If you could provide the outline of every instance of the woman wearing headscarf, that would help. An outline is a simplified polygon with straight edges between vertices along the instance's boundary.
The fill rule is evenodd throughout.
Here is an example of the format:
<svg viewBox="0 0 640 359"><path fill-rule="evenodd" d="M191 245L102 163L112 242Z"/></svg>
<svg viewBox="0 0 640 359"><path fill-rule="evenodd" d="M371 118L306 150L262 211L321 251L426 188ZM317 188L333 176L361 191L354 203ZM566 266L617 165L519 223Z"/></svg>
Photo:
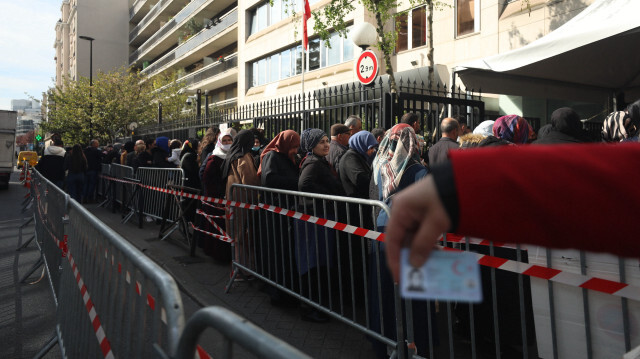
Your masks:
<svg viewBox="0 0 640 359"><path fill-rule="evenodd" d="M151 149L152 163L152 167L161 168L174 168L176 167L167 160L171 154L171 150L169 148L169 141L168 137L161 136L156 138L156 146Z"/></svg>
<svg viewBox="0 0 640 359"><path fill-rule="evenodd" d="M227 200L238 201L245 203L252 203L258 199L253 196L247 195L247 192L240 190L232 190L232 184L242 184L246 185L259 186L260 182L251 152L254 142L254 136L252 131L248 130L242 130L237 135L233 141L222 166L222 178L226 180L226 196ZM254 268L254 255L251 243L252 222L249 216L246 216L247 211L235 208L234 211L234 228L236 256L236 260L248 267ZM228 222L226 228L231 228Z"/></svg>
<svg viewBox="0 0 640 359"><path fill-rule="evenodd" d="M367 131L360 131L349 138L349 148L340 161L339 168L340 179L347 196L359 198L368 199L369 195L369 184L371 179L372 171L371 165L378 147L378 143L373 135Z"/></svg>
<svg viewBox="0 0 640 359"><path fill-rule="evenodd" d="M526 144L529 138L529 135L531 131L531 127L525 119L517 115L506 115L497 119L494 124L492 130L494 136L500 139L517 144Z"/></svg>
<svg viewBox="0 0 640 359"><path fill-rule="evenodd" d="M236 131L232 128L228 128L220 133L217 140L214 148L201 167L205 169L202 172L202 186L204 195L216 198L224 198L226 193L226 178L222 178L222 166L225 160L236 135ZM203 251L217 261L228 262L231 260L231 248L230 244L217 239L204 236L201 240ZM203 205L203 211L214 216L225 216L225 210L206 205ZM219 233L207 220L200 216L199 220L205 230L212 233ZM214 218L213 220L221 229L226 229L226 224L224 218Z"/></svg>
<svg viewBox="0 0 640 359"><path fill-rule="evenodd" d="M572 108L564 107L555 110L552 114L550 126L544 131L539 131L538 138L534 143L537 144L571 144L589 142L588 132L583 129L580 117Z"/></svg>
<svg viewBox="0 0 640 359"><path fill-rule="evenodd" d="M421 164L418 140L412 127L406 124L398 124L390 129L381 143L373 164L373 176L379 191L379 199L391 207L393 196L400 191L423 178L427 175L427 168ZM394 285L391 274L384 263L385 255L384 244L374 240L369 260L371 264L369 268L369 297L371 298L368 309L371 320L371 329L377 332L381 331L381 322L384 323L384 333L392 338L396 336L394 289ZM435 306L432 302L412 301L415 342L419 355L427 357L429 344L427 327L424 323L429 307L434 321L435 315ZM377 220L377 231L384 232L388 217L386 211L380 211ZM386 357L386 346L375 339L372 346L378 357ZM432 325L434 342L437 342L437 325Z"/></svg>
<svg viewBox="0 0 640 359"><path fill-rule="evenodd" d="M627 107L626 111L617 111L609 114L603 123L603 127L601 133L602 141L607 142L620 142L632 140L637 140L638 131L640 128L640 99Z"/></svg>
<svg viewBox="0 0 640 359"><path fill-rule="evenodd" d="M319 298L316 281L319 274L323 279L324 284L333 266L336 248L335 232L330 230L326 231L324 227L306 222L296 220L295 252L297 268L303 279L301 284L304 295L317 302L326 300L326 298ZM325 158L329 152L329 138L323 130L315 128L303 130L300 148L306 155L300 166L301 170L298 185L298 191L305 192L332 195L345 195L342 186ZM319 201L313 201L309 199L302 199L300 208L302 212L331 220L335 218L333 211L333 206L327 205L325 210ZM302 316L304 320L319 322L324 322L328 320L327 316L320 312L309 308L302 308ZM313 291L308 293L310 283ZM330 268L320 269L327 266Z"/></svg>
<svg viewBox="0 0 640 359"><path fill-rule="evenodd" d="M258 242L262 259L267 259L268 263L258 267L265 271L264 275L286 288L293 289L291 278L292 274L297 277L295 270L291 265L290 251L292 247L291 221L288 217L266 211L260 211L263 221L263 231L259 231L262 235ZM299 172L295 157L300 147L300 135L292 130L287 130L280 133L262 150L260 165L258 172L262 186L277 189L298 191ZM296 303L293 299L272 286L268 286L267 291L271 298L272 305L286 305ZM280 207L287 207L287 196L266 192L262 202Z"/></svg>

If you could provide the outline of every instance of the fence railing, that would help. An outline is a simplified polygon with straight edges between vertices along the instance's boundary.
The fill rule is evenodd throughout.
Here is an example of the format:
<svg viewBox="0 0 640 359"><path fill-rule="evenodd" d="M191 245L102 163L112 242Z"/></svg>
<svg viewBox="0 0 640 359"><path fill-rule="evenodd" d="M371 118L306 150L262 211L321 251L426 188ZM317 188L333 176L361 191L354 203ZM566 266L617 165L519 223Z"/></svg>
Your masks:
<svg viewBox="0 0 640 359"><path fill-rule="evenodd" d="M56 305L56 329L54 337L36 356L43 357L57 342L63 358L135 358L168 357L180 359L192 359L197 351L202 354L205 350L197 345L202 332L211 326L225 335L225 345L219 352L231 354L232 343L237 343L258 355L277 358L308 358L304 354L227 310L214 307L204 308L189 321L188 330L184 331L184 316L181 298L176 282L171 276L137 249L94 216L86 209L34 170L30 181L36 227L36 241L41 249Z"/></svg>

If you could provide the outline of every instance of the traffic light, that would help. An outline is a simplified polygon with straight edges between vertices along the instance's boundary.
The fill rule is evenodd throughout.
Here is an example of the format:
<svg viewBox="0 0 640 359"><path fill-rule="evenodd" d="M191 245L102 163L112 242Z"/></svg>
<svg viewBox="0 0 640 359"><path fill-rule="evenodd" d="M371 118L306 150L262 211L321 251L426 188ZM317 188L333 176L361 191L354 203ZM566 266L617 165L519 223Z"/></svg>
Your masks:
<svg viewBox="0 0 640 359"><path fill-rule="evenodd" d="M36 141L40 142L42 140L42 136L39 134L35 136Z"/></svg>

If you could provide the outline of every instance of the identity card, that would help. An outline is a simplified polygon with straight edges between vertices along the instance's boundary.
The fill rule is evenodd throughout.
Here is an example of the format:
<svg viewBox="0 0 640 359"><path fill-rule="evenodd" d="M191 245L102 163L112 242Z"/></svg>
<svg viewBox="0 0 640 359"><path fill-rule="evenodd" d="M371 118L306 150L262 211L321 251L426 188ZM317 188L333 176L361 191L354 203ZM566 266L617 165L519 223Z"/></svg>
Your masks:
<svg viewBox="0 0 640 359"><path fill-rule="evenodd" d="M400 282L402 297L409 299L420 299L467 302L482 302L482 293L479 264L477 262L475 254L470 252L460 252L437 250L433 250L425 264L419 268L412 267L409 263L409 248L404 248L401 252L401 277Z"/></svg>

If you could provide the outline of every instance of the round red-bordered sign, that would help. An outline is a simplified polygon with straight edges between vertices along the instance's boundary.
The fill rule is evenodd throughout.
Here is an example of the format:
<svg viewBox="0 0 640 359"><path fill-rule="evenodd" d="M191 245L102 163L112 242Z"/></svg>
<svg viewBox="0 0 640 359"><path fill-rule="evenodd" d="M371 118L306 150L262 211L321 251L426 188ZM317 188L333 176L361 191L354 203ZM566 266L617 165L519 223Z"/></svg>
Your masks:
<svg viewBox="0 0 640 359"><path fill-rule="evenodd" d="M355 63L355 69L354 69L359 81L363 84L366 85L370 84L376 79L378 71L378 61L376 55L370 50L366 50L360 55Z"/></svg>

